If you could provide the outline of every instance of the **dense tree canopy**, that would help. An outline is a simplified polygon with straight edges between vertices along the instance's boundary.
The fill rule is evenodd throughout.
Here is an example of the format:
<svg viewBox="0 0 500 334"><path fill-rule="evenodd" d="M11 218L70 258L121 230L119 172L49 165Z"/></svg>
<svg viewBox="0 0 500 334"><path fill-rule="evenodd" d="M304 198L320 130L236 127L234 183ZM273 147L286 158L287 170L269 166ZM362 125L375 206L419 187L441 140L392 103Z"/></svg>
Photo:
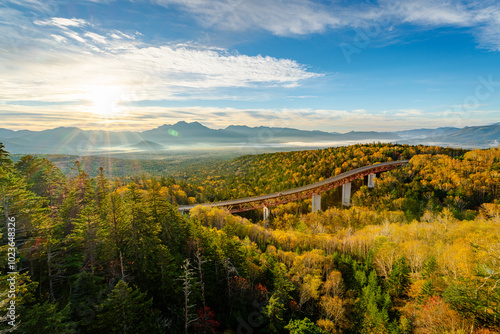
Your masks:
<svg viewBox="0 0 500 334"><path fill-rule="evenodd" d="M16 333L218 333L228 329L241 332L284 333L491 333L500 331L500 236L499 169L500 149L466 151L448 148L381 144L370 144L320 150L245 156L216 164L212 169L199 165L184 174L114 178L99 168L92 178L81 162L75 161L72 173L65 175L47 158L26 155L14 162L0 144L1 236L0 257L2 294L1 313L7 314L9 237L8 220L14 216L16 223L15 242L17 279L16 292ZM310 199L273 208L269 222L261 221L259 212L248 219L218 208L196 207L189 216L179 214L175 205L255 195L282 190L317 181L363 165L405 158L410 160L409 166L379 175L374 189L365 188L362 179L353 183L353 207L345 208L338 205L338 192L325 193L322 212L310 213ZM3 319L0 330L8 330L12 327Z"/></svg>

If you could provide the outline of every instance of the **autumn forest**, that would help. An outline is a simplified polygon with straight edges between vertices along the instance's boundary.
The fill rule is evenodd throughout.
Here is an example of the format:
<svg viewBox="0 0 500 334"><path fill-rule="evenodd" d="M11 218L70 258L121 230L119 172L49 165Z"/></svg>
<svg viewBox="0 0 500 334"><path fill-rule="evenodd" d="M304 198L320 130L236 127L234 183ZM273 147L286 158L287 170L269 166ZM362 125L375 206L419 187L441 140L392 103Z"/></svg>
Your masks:
<svg viewBox="0 0 500 334"><path fill-rule="evenodd" d="M82 159L72 161L71 170L63 172L49 157L26 155L14 158L0 145L1 236L0 257L1 314L0 331L21 333L402 333L488 334L500 332L500 148L470 150L439 147L373 143L315 150L270 153L209 160L204 163L183 162L182 168L157 171L147 167L112 176L104 166L94 165L91 171ZM322 211L311 213L311 198L271 208L270 218L264 222L261 210L232 215L227 209L197 206L187 215L176 210L178 205L212 202L273 193L317 182L356 168L382 162L408 159L408 165L377 175L374 188L368 188L363 178L352 182L351 207L341 206L341 190L337 188L322 194ZM17 275L15 328L8 324L9 256L14 249ZM7 226L15 218L15 236ZM143 160L144 167L154 162Z"/></svg>

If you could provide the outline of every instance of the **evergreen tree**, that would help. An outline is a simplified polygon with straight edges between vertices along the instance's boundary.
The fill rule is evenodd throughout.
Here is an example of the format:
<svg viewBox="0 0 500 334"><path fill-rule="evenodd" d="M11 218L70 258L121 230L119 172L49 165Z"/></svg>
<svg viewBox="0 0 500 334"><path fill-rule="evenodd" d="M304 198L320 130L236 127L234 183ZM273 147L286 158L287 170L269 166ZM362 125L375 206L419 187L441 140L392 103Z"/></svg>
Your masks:
<svg viewBox="0 0 500 334"><path fill-rule="evenodd" d="M160 330L156 324L156 319L158 315L152 311L152 299L148 299L145 293L140 292L138 289L130 287L125 281L120 280L116 285L103 303L98 306L97 323L92 333L119 333L123 334L142 333L156 333Z"/></svg>
<svg viewBox="0 0 500 334"><path fill-rule="evenodd" d="M269 303L265 307L263 311L268 318L270 323L269 325L272 333L280 333L282 328L285 326L287 318L289 314L289 303L292 299L291 293L295 290L294 286L287 277L285 264L275 263L272 269L274 287L274 291L269 299Z"/></svg>
<svg viewBox="0 0 500 334"><path fill-rule="evenodd" d="M393 269L390 273L387 282L388 290L391 296L398 297L405 295L406 291L410 284L410 269L407 264L404 256L401 256L394 264Z"/></svg>
<svg viewBox="0 0 500 334"><path fill-rule="evenodd" d="M70 334L77 333L77 325L71 319L71 308L69 303L62 308L60 308L58 303L52 303L48 301L42 304L36 304L30 307L23 316L24 320L18 333L25 333L29 334L33 333L42 334L65 333Z"/></svg>
<svg viewBox="0 0 500 334"><path fill-rule="evenodd" d="M9 152L6 151L3 143L0 143L0 167L7 168L7 167L12 166L12 160L9 158L10 156Z"/></svg>
<svg viewBox="0 0 500 334"><path fill-rule="evenodd" d="M388 311L391 306L391 301L388 294L383 294L380 286L378 283L378 279L375 270L372 270L368 278L367 285L362 289L361 304L362 308L364 311L364 317L361 330L362 333L381 333L379 334L387 333L389 318Z"/></svg>
<svg viewBox="0 0 500 334"><path fill-rule="evenodd" d="M132 268L132 274L136 277L140 277L141 286L145 287L156 280L159 274L158 271L156 257L162 248L159 236L161 228L152 218L150 209L145 198L145 191L141 190L136 183L132 182L129 186L125 197L127 204L126 208L127 212L125 216L126 220L122 230L125 232L124 239L124 244L125 248L123 254L125 261L133 263Z"/></svg>

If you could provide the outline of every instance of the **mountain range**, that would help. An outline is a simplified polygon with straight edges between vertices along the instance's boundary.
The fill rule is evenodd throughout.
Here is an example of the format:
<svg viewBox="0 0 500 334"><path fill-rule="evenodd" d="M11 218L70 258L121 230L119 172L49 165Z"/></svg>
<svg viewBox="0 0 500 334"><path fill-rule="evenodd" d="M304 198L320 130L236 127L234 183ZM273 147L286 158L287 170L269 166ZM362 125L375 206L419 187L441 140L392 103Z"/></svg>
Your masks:
<svg viewBox="0 0 500 334"><path fill-rule="evenodd" d="M185 148L271 146L276 147L293 144L302 147L324 147L355 143L363 143L376 141L462 147L472 148L473 147L482 148L498 146L500 139L500 123L483 126L474 126L461 128L445 127L434 129L417 129L393 132L353 131L345 133L317 131L308 131L291 128L267 127L254 127L230 125L224 129L212 129L197 122L189 123L182 121L171 125L165 124L153 129L140 132L126 131L82 130L75 127L61 127L40 131L21 130L17 131L0 128L0 140L9 152L16 154L37 153L42 154L71 154L86 155L103 153L138 152L162 152L170 149Z"/></svg>

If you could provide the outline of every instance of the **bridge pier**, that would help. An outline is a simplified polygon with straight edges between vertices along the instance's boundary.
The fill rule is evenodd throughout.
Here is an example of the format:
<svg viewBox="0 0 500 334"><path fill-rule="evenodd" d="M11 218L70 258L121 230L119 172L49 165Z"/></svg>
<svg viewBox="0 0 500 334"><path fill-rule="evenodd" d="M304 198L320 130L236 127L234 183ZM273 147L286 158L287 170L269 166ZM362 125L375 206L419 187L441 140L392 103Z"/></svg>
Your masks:
<svg viewBox="0 0 500 334"><path fill-rule="evenodd" d="M350 206L351 188L351 182L342 185L342 204L345 206Z"/></svg>
<svg viewBox="0 0 500 334"><path fill-rule="evenodd" d="M382 173L408 164L410 160L401 160L381 163L370 166L364 166L342 174L331 177L325 180L304 186L289 190L283 195L282 193L259 196L251 198L235 199L220 202L185 205L177 208L183 214L189 215L189 211L197 205L203 205L211 207L232 207L231 212L235 213L262 207L265 203L270 204L285 203L309 196L314 192L323 192L337 187L339 183L357 179L363 177L367 177L367 184L370 188L374 187L375 173ZM351 187L351 183L347 183L342 186L342 204L346 206L350 206ZM312 210L313 212L321 209L321 197L315 194L312 201ZM269 207L264 210L264 219L268 219L270 215Z"/></svg>
<svg viewBox="0 0 500 334"><path fill-rule="evenodd" d="M312 211L313 213L317 211L321 211L321 195L319 194L313 194L312 199Z"/></svg>
<svg viewBox="0 0 500 334"><path fill-rule="evenodd" d="M374 173L368 175L368 180L367 184L368 188L374 188L375 185L374 180L376 176L376 174Z"/></svg>
<svg viewBox="0 0 500 334"><path fill-rule="evenodd" d="M270 215L270 211L269 207L264 207L263 210L263 220L267 221Z"/></svg>

